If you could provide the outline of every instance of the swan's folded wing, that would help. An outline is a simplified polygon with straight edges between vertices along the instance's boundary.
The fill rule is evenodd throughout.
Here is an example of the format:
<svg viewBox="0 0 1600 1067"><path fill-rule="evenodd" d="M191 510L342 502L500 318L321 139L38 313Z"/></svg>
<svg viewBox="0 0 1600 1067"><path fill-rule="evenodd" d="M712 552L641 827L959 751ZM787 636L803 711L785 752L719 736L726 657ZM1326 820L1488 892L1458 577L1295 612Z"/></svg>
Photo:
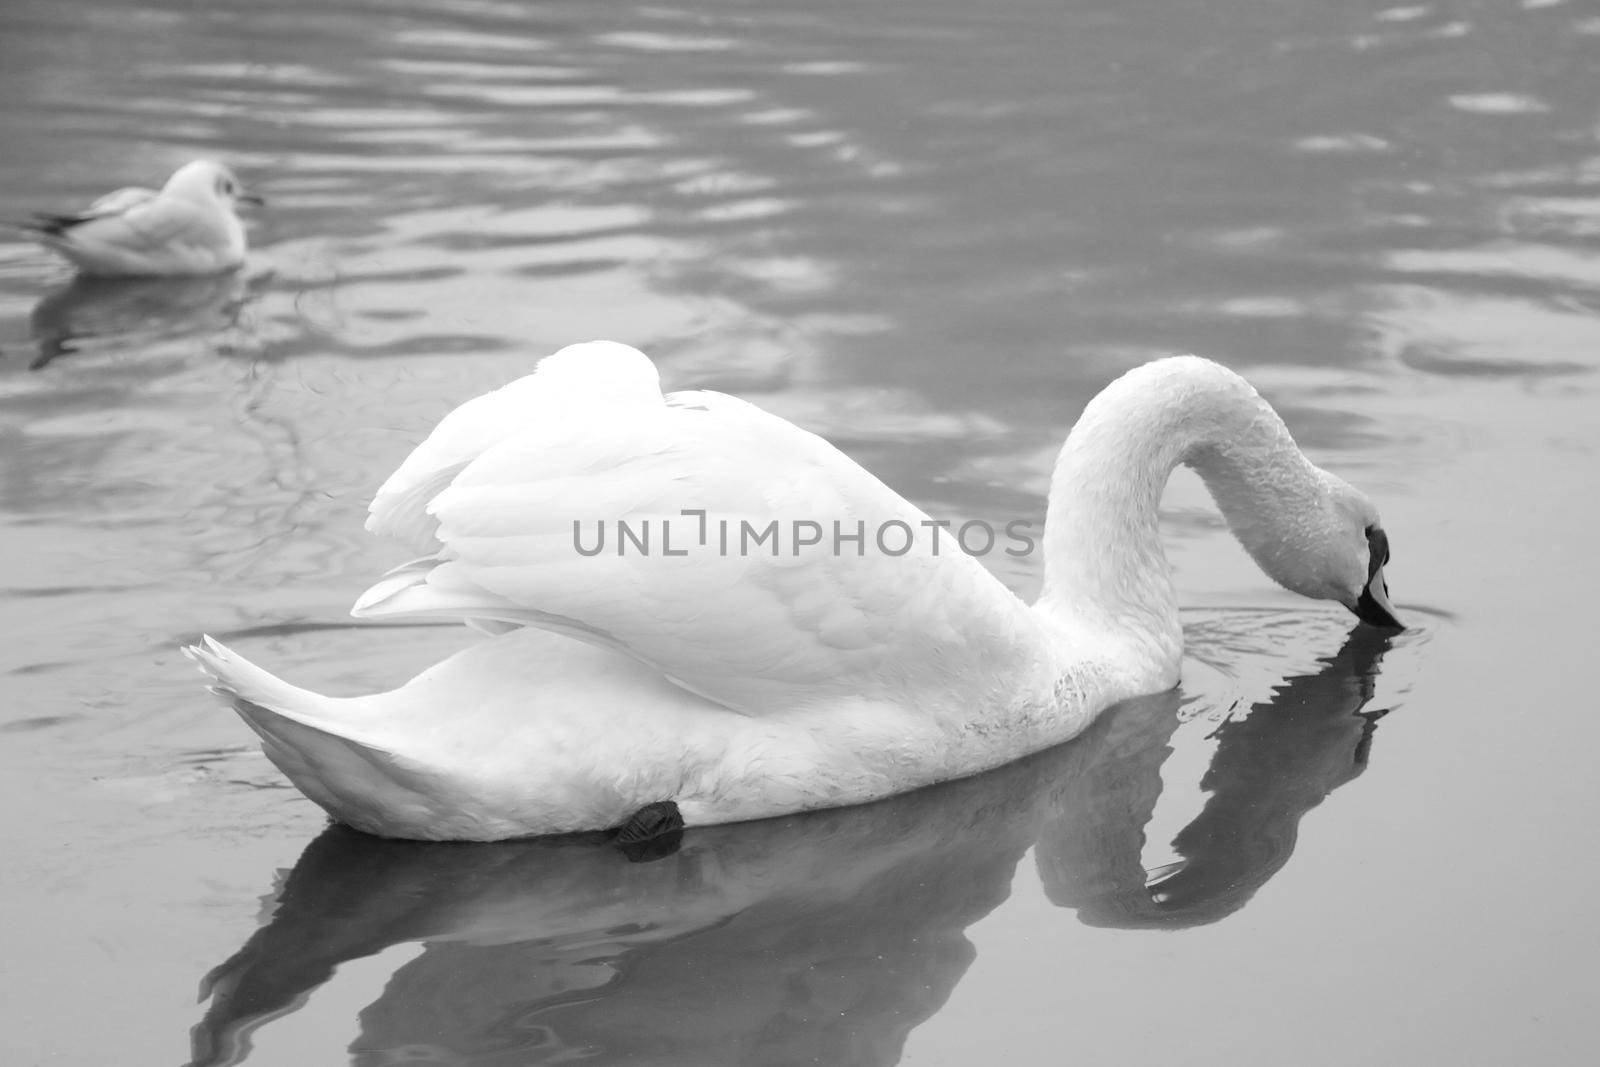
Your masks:
<svg viewBox="0 0 1600 1067"><path fill-rule="evenodd" d="M541 361L535 372L466 402L449 413L377 491L370 506L365 528L373 534L395 539L422 553L437 550L437 522L426 507L470 463L489 449L521 431L586 405L614 414L633 405L660 406L662 402L656 369L642 353L623 345L607 342L592 342L569 346Z"/></svg>
<svg viewBox="0 0 1600 1067"><path fill-rule="evenodd" d="M484 618L547 628L624 651L689 689L740 711L790 708L845 695L871 700L877 689L900 696L969 672L1004 674L1016 641L1021 606L976 561L961 554L947 531L936 555L927 516L826 442L752 406L719 394L677 394L670 403L604 420L580 413L531 427L484 452L428 505L442 546L437 565L379 585L357 604L357 614Z"/></svg>

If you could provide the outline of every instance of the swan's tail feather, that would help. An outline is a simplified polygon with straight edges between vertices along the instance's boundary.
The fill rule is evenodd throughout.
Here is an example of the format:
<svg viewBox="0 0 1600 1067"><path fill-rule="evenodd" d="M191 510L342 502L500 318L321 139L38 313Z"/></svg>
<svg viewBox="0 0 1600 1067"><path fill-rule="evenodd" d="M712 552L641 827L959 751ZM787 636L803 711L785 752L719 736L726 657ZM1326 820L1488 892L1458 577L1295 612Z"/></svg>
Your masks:
<svg viewBox="0 0 1600 1067"><path fill-rule="evenodd" d="M200 644L183 647L182 652L213 680L211 690L226 698L236 697L264 709L310 724L322 717L318 712L318 705L329 702L329 698L292 685L257 666L210 637L203 636Z"/></svg>
<svg viewBox="0 0 1600 1067"><path fill-rule="evenodd" d="M420 836L408 831L413 823L424 823L433 815L428 794L435 775L339 722L339 711L362 700L330 698L293 686L259 667L207 636L200 644L183 648L184 653L213 679L212 691L224 697L261 739L264 753L302 792L338 820L365 831L388 836Z"/></svg>

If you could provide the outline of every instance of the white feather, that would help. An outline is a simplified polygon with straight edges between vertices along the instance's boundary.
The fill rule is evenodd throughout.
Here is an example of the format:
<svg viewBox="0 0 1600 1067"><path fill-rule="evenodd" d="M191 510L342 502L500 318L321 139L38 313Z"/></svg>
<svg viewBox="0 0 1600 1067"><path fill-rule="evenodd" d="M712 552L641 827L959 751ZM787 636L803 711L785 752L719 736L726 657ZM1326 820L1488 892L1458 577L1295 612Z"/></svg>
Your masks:
<svg viewBox="0 0 1600 1067"><path fill-rule="evenodd" d="M1272 410L1238 376L1202 359L1165 360L1130 373L1093 401L1061 452L1045 531L1046 595L1029 608L947 538L937 553L926 515L823 440L736 398L708 392L662 396L650 361L627 347L600 342L564 349L529 376L454 410L377 493L367 525L432 553L388 573L356 602L361 617L459 619L498 636L447 660L390 694L336 701L290 687L217 645L191 652L233 697L284 772L340 820L393 836L491 838L612 826L646 803L674 799L690 822L730 821L866 800L982 770L1073 736L1110 702L1173 685L1182 648L1175 600L1157 532L1159 491L1175 464L1190 463L1207 479L1247 546L1284 585L1352 604L1368 577L1364 532L1377 515L1362 495L1305 460ZM779 523L778 551L723 549L720 522ZM919 536L904 555L881 551L874 532L896 522ZM655 530L650 552L617 546L617 522ZM866 530L862 549L833 544L832 523ZM821 544L796 545L794 522L821 526ZM589 553L601 522L613 533L603 552Z"/></svg>
<svg viewBox="0 0 1600 1067"><path fill-rule="evenodd" d="M438 548L434 533L438 522L428 513L428 504L470 463L492 447L526 429L582 411L592 412L595 419L618 419L635 405L660 404L659 380L653 364L639 351L616 343L573 344L542 361L534 373L467 402L448 414L375 493L365 528L375 535L393 538L421 552Z"/></svg>

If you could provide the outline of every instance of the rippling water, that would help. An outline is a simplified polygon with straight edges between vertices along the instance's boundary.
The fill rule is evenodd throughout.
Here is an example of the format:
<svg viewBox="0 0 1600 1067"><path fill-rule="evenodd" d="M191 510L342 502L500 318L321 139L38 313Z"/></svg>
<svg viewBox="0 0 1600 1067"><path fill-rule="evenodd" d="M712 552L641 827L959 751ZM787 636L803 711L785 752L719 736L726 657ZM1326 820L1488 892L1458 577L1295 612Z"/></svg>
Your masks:
<svg viewBox="0 0 1600 1067"><path fill-rule="evenodd" d="M253 218L251 263L237 277L178 283L76 283L50 255L0 232L0 817L7 1062L494 1063L1036 1063L1575 1062L1591 1034L1593 776L1592 656L1600 268L1600 14L1581 2L1460 0L1435 4L914 2L660 5L493 2L12 0L0 9L0 206L8 216L70 207L116 185L156 183L188 157L225 156L271 204ZM1220 358L1260 385L1314 458L1373 492L1395 544L1390 585L1415 628L1393 642L1349 636L1349 618L1276 591L1233 544L1192 479L1173 484L1166 517L1191 643L1182 691L1120 708L1080 741L994 774L854 811L691 833L679 855L638 867L581 842L465 847L394 846L333 829L277 775L174 649L212 631L300 683L354 693L398 681L471 639L452 629L350 627L348 603L402 551L367 541L359 521L371 490L440 414L565 343L601 335L656 355L669 386L732 390L826 435L936 516L1039 519L1052 452L1088 397L1123 368L1181 350ZM994 559L1006 583L1032 596L1037 560Z"/></svg>

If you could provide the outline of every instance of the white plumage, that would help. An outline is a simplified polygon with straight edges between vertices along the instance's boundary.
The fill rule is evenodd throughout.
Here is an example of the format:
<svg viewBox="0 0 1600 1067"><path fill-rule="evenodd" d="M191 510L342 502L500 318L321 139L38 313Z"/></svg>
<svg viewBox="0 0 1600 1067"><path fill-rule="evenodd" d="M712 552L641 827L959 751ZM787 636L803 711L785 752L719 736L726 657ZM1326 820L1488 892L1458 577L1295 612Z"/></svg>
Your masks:
<svg viewBox="0 0 1600 1067"><path fill-rule="evenodd" d="M1305 460L1272 410L1236 374L1190 356L1135 369L1089 405L1058 461L1045 535L1046 583L1039 604L1027 607L944 534L936 552L931 519L822 439L737 398L705 391L662 396L654 365L632 348L601 341L562 349L530 375L451 412L375 495L367 527L428 554L388 574L356 602L358 617L461 619L496 634L388 694L335 700L292 687L210 640L190 651L262 737L269 757L314 800L347 824L388 836L484 839L609 827L651 801L674 800L691 825L860 802L981 770L1070 738L1111 702L1174 685L1181 649L1175 601L1155 522L1161 487L1178 462L1198 468L1249 550L1283 585L1372 614L1362 597L1383 596L1381 562L1369 567L1376 512L1361 494ZM775 541L724 543L718 533L777 522ZM649 552L618 538L619 521L652 538ZM893 527L886 552L875 534Z"/></svg>

